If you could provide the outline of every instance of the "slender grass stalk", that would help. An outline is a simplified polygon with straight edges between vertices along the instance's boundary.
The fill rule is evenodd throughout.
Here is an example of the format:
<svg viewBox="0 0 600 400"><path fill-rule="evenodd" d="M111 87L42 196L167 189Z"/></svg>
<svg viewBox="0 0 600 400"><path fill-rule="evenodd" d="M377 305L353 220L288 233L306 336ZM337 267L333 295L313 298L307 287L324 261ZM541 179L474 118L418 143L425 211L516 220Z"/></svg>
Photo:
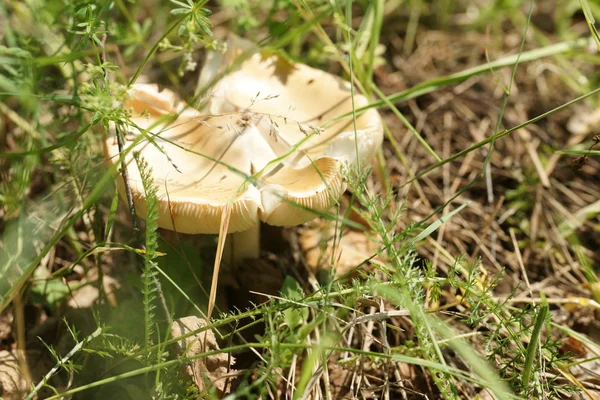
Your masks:
<svg viewBox="0 0 600 400"><path fill-rule="evenodd" d="M56 400L97 387L112 383L121 380L153 372L188 363L194 360L206 358L216 355L226 353L233 353L250 349L271 349L272 343L247 343L226 348L171 360L140 368L74 388L52 396L48 397L47 400ZM469 382L488 388L489 384L474 377L469 373L453 367L424 359L399 355L390 355L377 352L360 350L360 349L324 345L323 348L329 351L344 352L346 351L353 354L384 359L388 359L437 370ZM303 343L278 343L279 349L306 350L315 346ZM509 396L510 399L520 399L516 396Z"/></svg>
<svg viewBox="0 0 600 400"><path fill-rule="evenodd" d="M423 177L441 166L458 159L467 154L486 145L491 142L499 139L515 132L527 126L546 118L556 112L566 108L587 98L594 96L600 92L600 88L597 89L571 100L557 107L537 116L514 127L495 134L463 150L448 158L434 164L415 175L415 177L407 181L403 186Z"/></svg>
<svg viewBox="0 0 600 400"><path fill-rule="evenodd" d="M388 101L394 103L404 101L434 92L444 87L465 81L470 78L479 75L501 68L513 66L518 62L524 63L555 55L560 54L587 47L591 41L588 37L580 39L558 43L532 50L500 58L500 59L445 76L432 79L400 92L387 96L385 100L379 100L367 106L357 109L356 112L360 113L372 108L384 107ZM343 119L350 115L341 115L336 119Z"/></svg>
<svg viewBox="0 0 600 400"><path fill-rule="evenodd" d="M172 33L186 18L186 16L182 16L170 25L169 27L153 45L137 68L134 74L129 81L128 86L133 85L137 80L151 57L155 54L159 47L160 43Z"/></svg>
<svg viewBox="0 0 600 400"><path fill-rule="evenodd" d="M372 88L369 83L373 82L373 75L376 58L376 51L380 41L381 32L383 27L384 9L385 4L383 0L375 0L370 4L373 11L373 25L370 38L369 49L369 57L367 63L367 67L365 81L365 86L367 90L367 94L371 93Z"/></svg>
<svg viewBox="0 0 600 400"><path fill-rule="evenodd" d="M567 155L583 155L596 156L600 156L600 150L590 150L580 149L582 150L576 149L569 149L565 150L558 150L557 153Z"/></svg>
<svg viewBox="0 0 600 400"><path fill-rule="evenodd" d="M376 85L372 84L371 87L374 92L380 97L385 104L394 114L416 138L419 142L434 158L438 162L442 160L433 149L413 126L391 101L386 97Z"/></svg>
<svg viewBox="0 0 600 400"><path fill-rule="evenodd" d="M599 51L600 49L600 36L596 27L596 22L589 4L587 0L579 0L585 18L589 29Z"/></svg>
<svg viewBox="0 0 600 400"><path fill-rule="evenodd" d="M33 399L36 394L43 386L47 384L52 377L77 353L83 350L85 346L89 344L93 340L98 337L102 334L102 328L97 328L93 333L89 335L83 340L79 342L63 357L51 368L38 383L30 393L26 396L24 400L29 400Z"/></svg>
<svg viewBox="0 0 600 400"><path fill-rule="evenodd" d="M539 306L539 310L534 324L534 328L531 334L528 346L527 345L526 357L523 369L523 376L522 381L524 390L527 390L531 384L532 372L534 368L534 358L538 351L538 345L540 342L541 329L546 321L549 311L548 304L543 293L539 293L542 297L542 301Z"/></svg>

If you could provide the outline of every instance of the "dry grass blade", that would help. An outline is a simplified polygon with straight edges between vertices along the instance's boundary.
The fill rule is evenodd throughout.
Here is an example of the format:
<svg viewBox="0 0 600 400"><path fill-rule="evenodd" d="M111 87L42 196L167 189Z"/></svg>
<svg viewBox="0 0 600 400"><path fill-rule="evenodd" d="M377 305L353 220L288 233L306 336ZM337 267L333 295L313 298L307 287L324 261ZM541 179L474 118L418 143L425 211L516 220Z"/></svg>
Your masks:
<svg viewBox="0 0 600 400"><path fill-rule="evenodd" d="M232 207L229 203L224 209L221 218L221 222L218 243L215 258L208 305L207 317L207 321L210 321L215 305L216 299L218 280L221 263L230 220Z"/></svg>

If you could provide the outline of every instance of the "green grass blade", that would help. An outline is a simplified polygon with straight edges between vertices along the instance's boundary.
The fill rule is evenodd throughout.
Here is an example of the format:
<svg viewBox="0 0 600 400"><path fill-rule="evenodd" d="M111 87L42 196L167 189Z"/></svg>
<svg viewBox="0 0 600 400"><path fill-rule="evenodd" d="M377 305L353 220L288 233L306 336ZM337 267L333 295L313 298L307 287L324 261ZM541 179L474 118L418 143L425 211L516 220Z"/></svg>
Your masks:
<svg viewBox="0 0 600 400"><path fill-rule="evenodd" d="M526 391L529 387L532 373L533 370L534 358L537 353L540 340L541 330L545 322L549 312L548 304L543 293L540 293L542 300L539 311L537 315L526 353L526 358L523 369L523 386Z"/></svg>
<svg viewBox="0 0 600 400"><path fill-rule="evenodd" d="M583 155L596 156L600 156L600 150L587 150L581 149L583 150L575 149L568 149L566 150L559 150L556 152L560 154L571 155Z"/></svg>
<svg viewBox="0 0 600 400"><path fill-rule="evenodd" d="M475 144L461 151L450 157L432 165L415 175L415 177L406 182L405 185L410 183L417 179L419 179L438 168L463 156L492 142L517 131L529 125L537 122L551 115L556 112L566 108L585 99L600 93L600 88L597 89L578 97L533 118L514 127L498 133Z"/></svg>
<svg viewBox="0 0 600 400"><path fill-rule="evenodd" d="M595 24L596 22L589 4L587 0L579 0L585 18L593 38L596 43L597 48L600 50L600 36L596 28Z"/></svg>
<svg viewBox="0 0 600 400"><path fill-rule="evenodd" d="M387 96L385 100L379 100L367 106L357 109L356 112L359 113L371 108L377 108L385 106L387 101L394 103L404 101L430 93L434 92L444 87L454 84L462 82L472 77L486 73L496 69L513 66L518 62L523 63L587 47L590 42L590 38L583 38L559 43L513 55L507 56L494 61L464 70L460 72L437 78L432 79L400 92ZM347 117L349 115L343 115L337 118L340 119Z"/></svg>
<svg viewBox="0 0 600 400"><path fill-rule="evenodd" d="M470 204L470 202L466 202L454 210L445 215L441 216L438 220L434 222L416 236L412 241L413 245L419 242L427 237L437 230L440 226L446 222Z"/></svg>

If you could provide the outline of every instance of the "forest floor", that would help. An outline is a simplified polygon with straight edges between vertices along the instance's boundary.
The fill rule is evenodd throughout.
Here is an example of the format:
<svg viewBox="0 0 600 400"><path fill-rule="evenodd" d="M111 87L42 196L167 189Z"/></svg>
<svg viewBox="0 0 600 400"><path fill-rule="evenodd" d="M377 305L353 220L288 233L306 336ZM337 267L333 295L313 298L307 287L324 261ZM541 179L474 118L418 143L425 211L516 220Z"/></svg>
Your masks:
<svg viewBox="0 0 600 400"><path fill-rule="evenodd" d="M67 6L60 0L28 1L4 0L0 10L0 398L146 399L247 398L377 399L466 398L600 398L600 288L597 272L600 261L600 120L598 89L599 42L592 15L600 16L600 6L586 1L302 1L298 0L256 1L89 1ZM132 77L172 89L184 100L191 100L209 47L222 45L229 31L257 42L287 62L302 62L354 82L380 112L386 136L369 174L348 174L348 189L337 206L325 215L299 227L275 228L263 225L261 258L220 270L216 300L209 300L218 235L179 235L133 217L116 187L118 170L109 170L102 144L114 124L127 125L127 116L117 99Z"/></svg>

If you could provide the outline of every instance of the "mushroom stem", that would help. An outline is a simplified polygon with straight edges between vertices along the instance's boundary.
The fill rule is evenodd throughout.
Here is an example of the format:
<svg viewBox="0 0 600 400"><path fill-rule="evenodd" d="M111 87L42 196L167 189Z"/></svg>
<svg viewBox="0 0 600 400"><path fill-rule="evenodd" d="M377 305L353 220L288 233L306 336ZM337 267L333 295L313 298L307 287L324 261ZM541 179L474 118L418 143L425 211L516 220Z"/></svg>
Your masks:
<svg viewBox="0 0 600 400"><path fill-rule="evenodd" d="M258 259L260 255L260 222L249 229L241 232L232 233L228 239L228 244L226 247L226 252L224 259L229 261L230 266L238 264L245 259Z"/></svg>

